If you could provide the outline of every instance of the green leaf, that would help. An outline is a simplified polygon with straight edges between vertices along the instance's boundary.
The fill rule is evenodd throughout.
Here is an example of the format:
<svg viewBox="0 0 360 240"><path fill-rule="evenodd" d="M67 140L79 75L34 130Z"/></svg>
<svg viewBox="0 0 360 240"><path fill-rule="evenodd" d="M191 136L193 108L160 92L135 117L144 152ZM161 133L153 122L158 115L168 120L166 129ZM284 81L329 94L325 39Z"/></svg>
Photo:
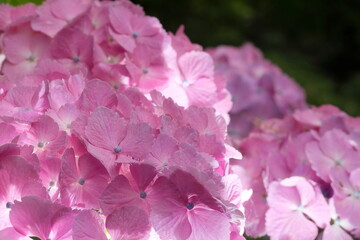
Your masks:
<svg viewBox="0 0 360 240"><path fill-rule="evenodd" d="M15 6L22 5L28 3L33 3L38 5L42 3L45 0L0 0L0 4L7 4Z"/></svg>
<svg viewBox="0 0 360 240"><path fill-rule="evenodd" d="M31 237L30 238L30 239L37 240L42 240L40 238L33 236Z"/></svg>

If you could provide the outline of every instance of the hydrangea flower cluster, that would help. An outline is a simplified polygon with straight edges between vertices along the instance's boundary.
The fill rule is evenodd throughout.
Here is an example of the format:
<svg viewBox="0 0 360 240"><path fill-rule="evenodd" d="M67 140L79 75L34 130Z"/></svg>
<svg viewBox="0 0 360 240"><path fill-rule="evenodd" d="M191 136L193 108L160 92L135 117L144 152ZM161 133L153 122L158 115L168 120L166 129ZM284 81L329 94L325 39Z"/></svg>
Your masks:
<svg viewBox="0 0 360 240"><path fill-rule="evenodd" d="M215 74L212 58L197 45L191 43L181 28L175 35L166 33L157 19L145 15L142 8L127 1L49 0L39 7L31 4L15 7L0 4L0 48L1 52L0 103L0 239L24 240L30 237L43 240L172 239L215 239L243 239L244 224L242 186L238 176L229 172L229 159L241 159L241 154L226 142L227 134L228 113L232 105L229 93L221 79Z"/></svg>
<svg viewBox="0 0 360 240"><path fill-rule="evenodd" d="M226 79L227 87L231 94L233 106L230 112L231 120L229 127L229 134L234 144L238 144L240 140L248 135L253 127L259 125L263 120L271 118L279 118L291 113L297 109L303 109L307 107L305 100L305 94L303 90L297 83L269 61L265 59L260 51L249 42L240 47L224 46L208 49L207 52L213 57L215 64L215 70L217 74Z"/></svg>
<svg viewBox="0 0 360 240"><path fill-rule="evenodd" d="M98 78L109 83L114 89L123 89L129 87L135 87L145 94L156 88L166 97L170 97L181 106L188 107L192 105L204 107L214 107L219 115L223 115L228 122L227 114L232 105L229 93L220 79L216 76L212 59L209 54L205 53L199 45L192 44L184 33L184 27L179 28L176 34L168 34L163 28L157 18L145 15L141 7L126 0L113 2L109 1L85 0L76 1L70 0L48 0L38 7L31 4L18 7L1 6L2 18L0 22L1 40L0 48L3 53L2 61L2 72L11 82L24 85L39 84L45 79L50 81L63 78L75 73L81 73L88 78Z"/></svg>
<svg viewBox="0 0 360 240"><path fill-rule="evenodd" d="M249 201L245 202L245 213L247 218L245 230L247 235L260 236L267 234L273 239L302 239L306 240L317 239L331 240L340 239L348 240L360 237L360 220L359 216L360 208L360 119L351 117L330 104L303 110L298 110L282 119L273 119L265 121L240 143L239 148L245 156L242 162L231 161L231 170L241 178L244 189L252 189L253 193Z"/></svg>

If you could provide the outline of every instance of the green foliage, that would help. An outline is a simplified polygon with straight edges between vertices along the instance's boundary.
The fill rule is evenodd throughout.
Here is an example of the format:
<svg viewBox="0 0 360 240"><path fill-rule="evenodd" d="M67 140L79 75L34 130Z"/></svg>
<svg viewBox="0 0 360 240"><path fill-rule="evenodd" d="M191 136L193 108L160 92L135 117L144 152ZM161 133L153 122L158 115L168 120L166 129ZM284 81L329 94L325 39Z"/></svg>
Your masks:
<svg viewBox="0 0 360 240"><path fill-rule="evenodd" d="M28 3L33 3L38 5L42 3L45 0L0 0L0 4L7 4L11 5L16 6Z"/></svg>
<svg viewBox="0 0 360 240"><path fill-rule="evenodd" d="M35 240L42 240L40 238L33 236L34 237L30 237L30 239Z"/></svg>

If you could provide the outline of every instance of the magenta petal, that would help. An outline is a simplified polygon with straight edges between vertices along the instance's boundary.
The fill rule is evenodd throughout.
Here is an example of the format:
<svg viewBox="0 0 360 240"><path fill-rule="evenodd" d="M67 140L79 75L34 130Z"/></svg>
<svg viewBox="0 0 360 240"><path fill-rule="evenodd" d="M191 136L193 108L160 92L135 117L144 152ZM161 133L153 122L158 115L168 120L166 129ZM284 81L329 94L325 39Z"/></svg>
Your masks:
<svg viewBox="0 0 360 240"><path fill-rule="evenodd" d="M73 240L107 240L107 238L105 234L105 228L103 219L98 215L100 214L96 212L91 210L87 210L82 212L77 215L74 221L72 228L72 236Z"/></svg>
<svg viewBox="0 0 360 240"><path fill-rule="evenodd" d="M111 236L111 239L116 240L138 240L147 239L150 231L150 225L147 213L143 210L139 208L132 206L126 206L117 209L107 217L106 223L106 227L109 232Z"/></svg>
<svg viewBox="0 0 360 240"><path fill-rule="evenodd" d="M154 167L150 165L146 164L131 164L130 167L130 171L132 176L137 184L137 185L139 188L139 190L143 191L147 188L150 183L154 178L156 175L156 171Z"/></svg>
<svg viewBox="0 0 360 240"><path fill-rule="evenodd" d="M100 205L103 212L108 215L116 209L127 205L139 206L141 204L141 200L139 194L134 191L130 185L130 184L126 177L122 175L118 175L107 187L102 194L100 198Z"/></svg>

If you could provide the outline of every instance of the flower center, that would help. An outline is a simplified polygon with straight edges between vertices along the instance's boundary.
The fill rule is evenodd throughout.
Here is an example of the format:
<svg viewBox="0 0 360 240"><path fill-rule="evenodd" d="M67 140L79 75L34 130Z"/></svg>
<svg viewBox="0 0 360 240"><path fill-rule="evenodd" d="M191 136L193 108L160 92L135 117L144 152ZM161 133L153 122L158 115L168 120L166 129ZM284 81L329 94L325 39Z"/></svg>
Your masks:
<svg viewBox="0 0 360 240"><path fill-rule="evenodd" d="M360 191L355 191L353 194L354 197L359 198L360 196Z"/></svg>
<svg viewBox="0 0 360 240"><path fill-rule="evenodd" d="M75 57L72 57L73 62L76 63L80 61L80 58L77 56L73 56Z"/></svg>
<svg viewBox="0 0 360 240"><path fill-rule="evenodd" d="M187 209L188 209L190 210L194 208L194 203L190 202L189 201L186 205Z"/></svg>
<svg viewBox="0 0 360 240"><path fill-rule="evenodd" d="M122 150L123 149L119 146L116 146L114 149L115 154L116 153L120 153Z"/></svg>
<svg viewBox="0 0 360 240"><path fill-rule="evenodd" d="M147 196L148 195L144 192L141 192L140 194L140 198L145 199Z"/></svg>
<svg viewBox="0 0 360 240"><path fill-rule="evenodd" d="M84 185L85 181L83 178L80 178L78 181L78 182L80 185Z"/></svg>
<svg viewBox="0 0 360 240"><path fill-rule="evenodd" d="M136 39L138 36L139 38L139 33L135 32L132 34L132 37Z"/></svg>
<svg viewBox="0 0 360 240"><path fill-rule="evenodd" d="M6 208L10 209L13 204L12 202L7 202L6 204Z"/></svg>
<svg viewBox="0 0 360 240"><path fill-rule="evenodd" d="M188 87L190 84L188 80L184 80L182 84L183 84L184 87Z"/></svg>
<svg viewBox="0 0 360 240"><path fill-rule="evenodd" d="M50 181L49 184L50 188L51 187L55 186L55 182L54 181Z"/></svg>

